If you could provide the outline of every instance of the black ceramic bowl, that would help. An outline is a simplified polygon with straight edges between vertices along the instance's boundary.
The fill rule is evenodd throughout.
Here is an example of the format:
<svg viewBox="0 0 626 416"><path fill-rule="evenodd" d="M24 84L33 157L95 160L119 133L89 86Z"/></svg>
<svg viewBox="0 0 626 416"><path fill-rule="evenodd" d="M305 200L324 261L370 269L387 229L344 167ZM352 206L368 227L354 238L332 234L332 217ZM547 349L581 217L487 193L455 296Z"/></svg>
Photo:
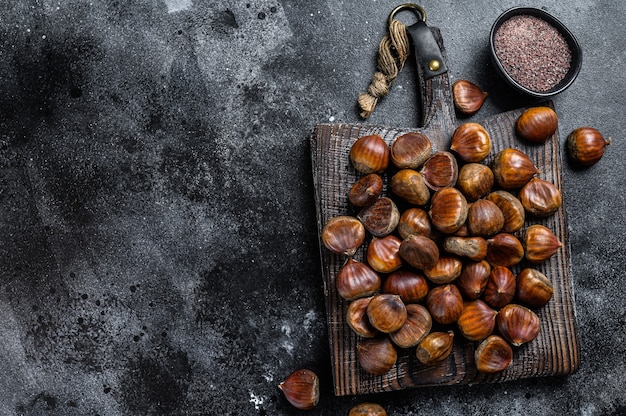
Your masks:
<svg viewBox="0 0 626 416"><path fill-rule="evenodd" d="M573 83L579 73L582 63L582 51L577 40L568 28L557 19L545 11L541 9L529 7L517 7L508 10L499 16L492 26L490 34L490 54L497 72L504 80L507 84L517 91L530 96L538 98L549 98L563 91ZM568 71L563 79L547 91L534 91L516 81L506 70L505 67L498 57L494 45L495 34L504 22L517 15L527 15L534 16L543 20L558 30L566 41L571 52L571 62Z"/></svg>

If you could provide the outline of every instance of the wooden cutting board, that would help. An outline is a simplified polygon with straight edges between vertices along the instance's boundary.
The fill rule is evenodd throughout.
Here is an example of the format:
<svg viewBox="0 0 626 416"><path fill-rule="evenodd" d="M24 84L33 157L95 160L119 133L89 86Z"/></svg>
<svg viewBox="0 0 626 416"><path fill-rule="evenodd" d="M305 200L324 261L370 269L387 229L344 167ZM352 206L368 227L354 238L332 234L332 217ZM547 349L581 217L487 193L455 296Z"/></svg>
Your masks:
<svg viewBox="0 0 626 416"><path fill-rule="evenodd" d="M335 278L346 258L332 253L320 244L320 251L335 394L339 396L380 392L423 386L499 382L525 378L571 374L578 369L580 358L570 267L570 248L565 207L568 195L564 195L562 206L554 215L546 219L527 217L526 224L540 223L551 229L562 242L562 246L554 256L544 263L535 267L549 277L554 286L554 295L548 304L537 310L541 323L540 335L531 342L514 349L513 364L506 370L496 375L486 375L476 371L474 353L477 343L463 340L458 331L453 352L447 360L433 367L426 367L415 358L415 348L398 350L398 361L391 371L382 376L371 375L361 369L356 356L359 339L350 329L345 319L348 302L342 299L336 291ZM355 215L358 211L348 203L348 191L361 175L350 165L348 153L355 140L363 135L378 134L389 144L398 136L410 131L422 132L431 139L433 150L448 150L452 133L458 124L453 104L448 72L426 79L421 69L420 57L417 55L419 84L423 111L423 123L421 128L400 128L355 124L320 124L315 127L310 143L319 235L326 221L337 215ZM539 177L555 184L559 189L563 190L562 160L558 131L544 145L533 145L522 141L516 136L514 124L524 107L487 118L481 122L491 136L493 149L484 163L490 165L497 151L510 147L518 149L526 153L540 170ZM436 28L431 28L432 32L445 56L440 33ZM366 244L354 256L355 260L365 261ZM526 264L522 263L512 270L516 273ZM554 108L552 102L543 103Z"/></svg>

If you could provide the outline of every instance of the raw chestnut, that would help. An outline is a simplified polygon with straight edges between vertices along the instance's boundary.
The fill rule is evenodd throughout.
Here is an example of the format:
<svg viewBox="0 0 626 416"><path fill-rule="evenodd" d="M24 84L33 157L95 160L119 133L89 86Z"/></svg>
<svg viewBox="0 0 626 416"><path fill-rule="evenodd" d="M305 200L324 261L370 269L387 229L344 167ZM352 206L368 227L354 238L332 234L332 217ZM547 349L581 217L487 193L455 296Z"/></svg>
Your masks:
<svg viewBox="0 0 626 416"><path fill-rule="evenodd" d="M380 273L390 273L398 269L402 266L402 261L399 252L399 248L402 241L394 235L386 235L388 236L377 238L378 237L373 237L367 249L367 261L371 268Z"/></svg>
<svg viewBox="0 0 626 416"><path fill-rule="evenodd" d="M507 233L513 233L519 230L524 226L525 218L525 211L523 206L517 197L506 191L502 190L497 190L487 195L486 199L496 204L501 211L504 217L504 223L501 231Z"/></svg>
<svg viewBox="0 0 626 416"><path fill-rule="evenodd" d="M477 262L471 262L464 265L460 276L455 282L459 290L465 298L471 300L478 299L482 294L487 284L491 271L491 265L485 260Z"/></svg>
<svg viewBox="0 0 626 416"><path fill-rule="evenodd" d="M569 158L572 163L581 167L588 167L598 162L602 157L607 146L611 143L611 139L605 139L597 129L590 127L581 127L572 131L568 136L566 140L566 146Z"/></svg>
<svg viewBox="0 0 626 416"><path fill-rule="evenodd" d="M511 234L507 233L500 233L487 240L488 249L486 258L492 265L508 267L518 264L524 258L524 248L518 238Z"/></svg>
<svg viewBox="0 0 626 416"><path fill-rule="evenodd" d="M503 371L511 364L513 357L513 352L511 347L507 341L498 335L491 335L479 344L475 352L475 361L478 371L489 374Z"/></svg>
<svg viewBox="0 0 626 416"><path fill-rule="evenodd" d="M380 276L365 263L357 261L349 257L346 262L341 268L337 274L335 283L337 291L341 297L347 300L353 300L362 297L370 296L379 290L381 283Z"/></svg>
<svg viewBox="0 0 626 416"><path fill-rule="evenodd" d="M540 263L548 259L558 251L562 244L553 232L545 226L539 224L535 224L528 227L525 231L524 243L526 259L532 263Z"/></svg>
<svg viewBox="0 0 626 416"><path fill-rule="evenodd" d="M399 169L416 169L422 165L430 157L432 150L432 144L426 135L416 132L409 132L396 138L393 142L390 149L391 162Z"/></svg>
<svg viewBox="0 0 626 416"><path fill-rule="evenodd" d="M349 153L349 158L353 166L356 170L365 174L383 172L389 166L390 152L389 147L382 137L376 134L372 135L363 136L356 140L351 147Z"/></svg>
<svg viewBox="0 0 626 416"><path fill-rule="evenodd" d="M492 307L498 309L510 303L514 297L516 289L516 281L515 276L508 267L498 266L492 268L488 281L482 296L484 301Z"/></svg>
<svg viewBox="0 0 626 416"><path fill-rule="evenodd" d="M379 336L372 338L367 338L360 341L357 346L357 359L362 368L368 373L376 375L382 375L390 371L396 362L397 358L397 352L392 342L388 336Z"/></svg>
<svg viewBox="0 0 626 416"><path fill-rule="evenodd" d="M547 303L552 298L554 291L553 286L549 279L541 272L533 268L525 268L519 272L516 279L517 285L516 295L518 300L523 303L535 307L540 307Z"/></svg>
<svg viewBox="0 0 626 416"><path fill-rule="evenodd" d="M544 143L555 133L558 127L558 116L552 108L543 106L527 108L518 118L515 125L516 131L521 138L533 143Z"/></svg>
<svg viewBox="0 0 626 416"><path fill-rule="evenodd" d="M372 298L371 296L354 300L349 305L346 314L346 320L349 326L354 332L357 335L366 338L371 338L378 334L378 332L370 323L367 314L367 307Z"/></svg>
<svg viewBox="0 0 626 416"><path fill-rule="evenodd" d="M367 308L367 314L370 322L373 327L382 332L387 333L396 331L401 328L407 318L407 312L406 307L399 296L390 294L376 294L370 301Z"/></svg>
<svg viewBox="0 0 626 416"><path fill-rule="evenodd" d="M389 335L394 344L402 348L410 348L415 346L430 332L432 325L432 318L429 312L424 306L417 304L406 305L407 319L401 328L396 331L389 333Z"/></svg>
<svg viewBox="0 0 626 416"><path fill-rule="evenodd" d="M466 221L468 214L468 205L466 200L462 193L455 188L447 187L435 192L431 200L431 205L429 213L432 223L435 228L443 233L451 234L457 231Z"/></svg>
<svg viewBox="0 0 626 416"><path fill-rule="evenodd" d="M385 293L398 295L405 304L417 303L422 301L428 293L429 289L429 285L426 278L422 275L412 270L398 270L388 275L383 284L382 288L382 292Z"/></svg>
<svg viewBox="0 0 626 416"><path fill-rule="evenodd" d="M488 94L482 90L479 86L467 80L456 80L452 86L453 102L455 106L462 114L469 115L475 114L482 106Z"/></svg>
<svg viewBox="0 0 626 416"><path fill-rule="evenodd" d="M474 201L486 195L491 189L494 183L494 176L492 170L486 165L478 163L468 163L460 168L456 185L457 189L461 191L468 201Z"/></svg>
<svg viewBox="0 0 626 416"><path fill-rule="evenodd" d="M376 201L380 196L383 189L383 180L377 173L371 173L360 178L350 189L348 197L350 203L358 207L362 207L370 205Z"/></svg>
<svg viewBox="0 0 626 416"><path fill-rule="evenodd" d="M492 170L494 174L495 181L501 188L508 189L520 188L524 185L534 176L540 171L537 168L526 154L516 149L508 148L497 153L492 164Z"/></svg>
<svg viewBox="0 0 626 416"><path fill-rule="evenodd" d="M480 261L486 258L488 246L487 241L481 237L472 237L450 236L445 239L443 245L445 251L452 254L463 257L466 257L474 261Z"/></svg>
<svg viewBox="0 0 626 416"><path fill-rule="evenodd" d="M456 279L460 275L462 268L462 261L456 257L447 255L440 256L436 264L431 268L422 269L425 275L432 283L441 284L450 283Z"/></svg>
<svg viewBox="0 0 626 416"><path fill-rule="evenodd" d="M436 241L439 235L438 231L432 226L432 223L428 214L425 210L417 207L412 207L402 212L397 226L397 230L401 237L404 239L413 234L422 235Z"/></svg>
<svg viewBox="0 0 626 416"><path fill-rule="evenodd" d="M365 229L362 223L358 219L351 216L337 216L330 219L325 225L322 232L321 237L324 246L335 254L342 254L349 257L355 254L356 250L362 245L365 239Z"/></svg>
<svg viewBox="0 0 626 416"><path fill-rule="evenodd" d="M301 369L293 372L282 382L278 386L288 401L295 407L302 410L311 410L318 404L320 395L319 392L319 378L313 371L306 369Z"/></svg>
<svg viewBox="0 0 626 416"><path fill-rule="evenodd" d="M521 188L518 195L520 201L526 212L539 217L546 217L551 215L558 210L562 203L562 196L560 190L553 184L547 181L534 177L528 183Z"/></svg>
<svg viewBox="0 0 626 416"><path fill-rule="evenodd" d="M380 197L377 201L361 210L357 216L367 230L375 237L383 237L394 231L398 223L400 215L399 211L393 200L387 197Z"/></svg>
<svg viewBox="0 0 626 416"><path fill-rule="evenodd" d="M435 191L455 185L458 177L458 164L453 154L446 151L437 151L426 161L420 171L423 175L427 186L431 189Z"/></svg>
<svg viewBox="0 0 626 416"><path fill-rule="evenodd" d="M457 325L462 335L467 339L471 341L480 341L488 337L494 330L496 322L497 311L493 309L483 301L478 299L478 300L469 301L464 303L463 310L457 321Z"/></svg>
<svg viewBox="0 0 626 416"><path fill-rule="evenodd" d="M457 287L453 284L446 284L432 288L426 298L426 305L431 314L432 318L437 322L443 324L451 324L457 321L462 312L463 306L463 302L462 297Z"/></svg>
<svg viewBox="0 0 626 416"><path fill-rule="evenodd" d="M508 341L514 346L519 346L536 338L540 331L540 322L537 314L528 308L515 304L508 304L499 311L496 321L498 332Z"/></svg>
<svg viewBox="0 0 626 416"><path fill-rule="evenodd" d="M402 259L412 266L418 269L427 269L435 266L439 258L440 253L437 244L432 240L424 236L412 234L403 240L400 246L399 252Z"/></svg>
<svg viewBox="0 0 626 416"><path fill-rule="evenodd" d="M480 162L488 155L491 149L491 140L489 135L483 126L478 123L472 122L466 122L458 126L454 132L451 140L450 149L456 153L464 162Z"/></svg>
<svg viewBox="0 0 626 416"><path fill-rule="evenodd" d="M454 331L448 331L446 332L432 332L425 337L419 344L416 350L416 356L420 362L427 366L431 366L443 361L450 356L454 345Z"/></svg>
<svg viewBox="0 0 626 416"><path fill-rule="evenodd" d="M468 229L471 235L488 237L497 233L502 229L504 223L504 216L502 212L496 204L486 199L479 199L471 204L468 209L467 220Z"/></svg>
<svg viewBox="0 0 626 416"><path fill-rule="evenodd" d="M392 192L410 204L415 205L424 205L428 203L430 199L430 191L425 182L424 176L419 172L412 169L402 169L395 174L391 179L391 188Z"/></svg>

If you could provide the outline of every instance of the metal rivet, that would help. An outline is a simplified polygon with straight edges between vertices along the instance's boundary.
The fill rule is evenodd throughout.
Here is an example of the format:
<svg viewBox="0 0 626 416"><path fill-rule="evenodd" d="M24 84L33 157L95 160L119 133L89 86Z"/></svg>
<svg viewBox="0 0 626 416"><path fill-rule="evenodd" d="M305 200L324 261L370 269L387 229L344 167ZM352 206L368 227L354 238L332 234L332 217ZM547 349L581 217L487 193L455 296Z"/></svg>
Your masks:
<svg viewBox="0 0 626 416"><path fill-rule="evenodd" d="M433 59L428 64L428 66L431 71L435 71L439 70L441 66L440 61Z"/></svg>

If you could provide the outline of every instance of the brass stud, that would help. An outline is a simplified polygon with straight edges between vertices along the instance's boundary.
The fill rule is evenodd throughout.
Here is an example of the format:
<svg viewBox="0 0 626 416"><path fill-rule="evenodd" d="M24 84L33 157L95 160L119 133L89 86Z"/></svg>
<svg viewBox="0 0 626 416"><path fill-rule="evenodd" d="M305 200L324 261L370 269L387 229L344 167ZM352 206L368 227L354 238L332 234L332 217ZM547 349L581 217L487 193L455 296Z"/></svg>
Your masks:
<svg viewBox="0 0 626 416"><path fill-rule="evenodd" d="M440 69L441 65L440 61L436 59L432 59L428 64L429 69L432 71L436 71Z"/></svg>

